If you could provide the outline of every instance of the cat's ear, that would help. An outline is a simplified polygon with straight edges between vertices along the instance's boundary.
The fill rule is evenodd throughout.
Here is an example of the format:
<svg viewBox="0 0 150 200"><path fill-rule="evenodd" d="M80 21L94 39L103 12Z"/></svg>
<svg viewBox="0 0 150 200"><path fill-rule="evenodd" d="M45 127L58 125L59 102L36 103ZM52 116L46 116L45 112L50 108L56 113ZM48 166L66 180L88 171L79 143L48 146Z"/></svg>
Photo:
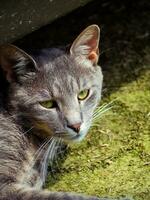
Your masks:
<svg viewBox="0 0 150 200"><path fill-rule="evenodd" d="M78 56L84 56L84 57L92 62L92 64L97 64L99 56L99 50L98 45L99 47L100 32L100 28L96 25L93 25L89 26L84 30L80 34L75 40L72 45L70 49L70 51L71 55Z"/></svg>
<svg viewBox="0 0 150 200"><path fill-rule="evenodd" d="M10 44L6 44L8 45L4 45L0 46L0 65L2 69L6 75L6 78L8 82L12 82L25 80L28 76L35 72L36 67L36 63L32 57L22 50L15 46Z"/></svg>

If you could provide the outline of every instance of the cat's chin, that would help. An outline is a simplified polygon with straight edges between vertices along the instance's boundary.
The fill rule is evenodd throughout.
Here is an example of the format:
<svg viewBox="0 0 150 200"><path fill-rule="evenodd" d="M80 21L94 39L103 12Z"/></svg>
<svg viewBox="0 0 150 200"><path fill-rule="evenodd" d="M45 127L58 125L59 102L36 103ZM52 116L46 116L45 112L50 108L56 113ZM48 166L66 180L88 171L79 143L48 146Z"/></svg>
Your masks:
<svg viewBox="0 0 150 200"><path fill-rule="evenodd" d="M69 131L65 133L60 133L54 136L57 138L61 138L64 142L69 143L74 143L82 141L85 137L87 133L87 130L86 132L84 131L85 132L76 133L72 131L71 132Z"/></svg>
<svg viewBox="0 0 150 200"><path fill-rule="evenodd" d="M67 139L67 142L71 143L75 143L80 142L84 139L86 134L82 135L84 134L78 134L75 136Z"/></svg>
<svg viewBox="0 0 150 200"><path fill-rule="evenodd" d="M72 132L68 134L68 137L64 138L65 141L71 143L76 143L80 142L84 139L88 132L89 128L89 126L85 126L84 129L83 127L79 133Z"/></svg>
<svg viewBox="0 0 150 200"><path fill-rule="evenodd" d="M84 138L84 137L80 135L77 135L73 137L68 138L70 137L63 138L64 142L69 143L76 143L81 142Z"/></svg>

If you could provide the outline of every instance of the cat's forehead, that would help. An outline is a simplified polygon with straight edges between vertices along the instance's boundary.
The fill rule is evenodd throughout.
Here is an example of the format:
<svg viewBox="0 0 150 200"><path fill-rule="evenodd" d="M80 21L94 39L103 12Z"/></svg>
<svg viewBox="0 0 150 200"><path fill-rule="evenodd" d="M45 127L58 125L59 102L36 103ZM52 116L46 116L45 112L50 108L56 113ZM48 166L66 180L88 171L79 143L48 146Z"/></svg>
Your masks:
<svg viewBox="0 0 150 200"><path fill-rule="evenodd" d="M70 95L69 96L73 94L74 92L78 90L79 86L79 85L76 79L71 76L68 73L67 77L63 78L65 77L58 78L60 77L55 77L55 78L51 85L49 85L49 90L52 92L53 96L58 97L66 96Z"/></svg>
<svg viewBox="0 0 150 200"><path fill-rule="evenodd" d="M40 65L41 70L40 71L36 80L36 87L38 83L40 89L46 89L52 96L56 97L69 96L85 88L90 88L92 84L94 84L95 79L93 77L95 74L92 69L92 66L89 68L82 63L78 62L73 58L68 55L61 55L52 60L48 60L45 62L41 62Z"/></svg>
<svg viewBox="0 0 150 200"><path fill-rule="evenodd" d="M73 58L67 55L63 55L58 57L52 61L48 62L43 66L42 67L42 73L44 74L45 80L50 82L51 84L53 83L54 85L65 84L67 83L72 84L75 86L77 84L80 85L82 81L83 82L86 82L86 79L91 79L93 72L92 67L88 68L89 67L84 66L84 64L78 62ZM75 83L76 81L76 84Z"/></svg>

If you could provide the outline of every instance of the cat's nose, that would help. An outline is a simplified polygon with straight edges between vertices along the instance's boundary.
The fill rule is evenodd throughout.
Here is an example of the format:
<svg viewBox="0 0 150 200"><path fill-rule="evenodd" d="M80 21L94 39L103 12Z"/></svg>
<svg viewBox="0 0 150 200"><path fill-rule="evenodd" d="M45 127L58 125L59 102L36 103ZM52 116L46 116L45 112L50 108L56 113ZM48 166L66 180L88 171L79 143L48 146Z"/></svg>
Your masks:
<svg viewBox="0 0 150 200"><path fill-rule="evenodd" d="M71 129L77 133L79 133L81 125L81 123L75 123L77 124L67 125L70 129Z"/></svg>

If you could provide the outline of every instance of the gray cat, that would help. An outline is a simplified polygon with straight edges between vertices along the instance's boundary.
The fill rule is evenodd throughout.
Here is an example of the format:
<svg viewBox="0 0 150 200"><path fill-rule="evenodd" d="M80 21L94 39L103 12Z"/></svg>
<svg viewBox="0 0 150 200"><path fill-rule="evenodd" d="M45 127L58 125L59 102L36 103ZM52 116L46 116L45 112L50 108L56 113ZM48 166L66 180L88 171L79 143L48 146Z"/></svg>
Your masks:
<svg viewBox="0 0 150 200"><path fill-rule="evenodd" d="M73 43L68 52L61 49L44 49L29 55L22 50L12 45L4 45L0 47L0 60L1 72L5 78L3 84L1 82L1 103L0 126L0 200L97 200L100 198L94 197L88 197L77 194L58 192L51 192L42 190L46 175L48 161L53 159L62 141L69 142L74 142L82 140L87 133L92 121L92 116L101 96L102 80L103 78L101 69L97 64L99 53L98 47L100 32L98 25L91 25L82 32Z"/></svg>

